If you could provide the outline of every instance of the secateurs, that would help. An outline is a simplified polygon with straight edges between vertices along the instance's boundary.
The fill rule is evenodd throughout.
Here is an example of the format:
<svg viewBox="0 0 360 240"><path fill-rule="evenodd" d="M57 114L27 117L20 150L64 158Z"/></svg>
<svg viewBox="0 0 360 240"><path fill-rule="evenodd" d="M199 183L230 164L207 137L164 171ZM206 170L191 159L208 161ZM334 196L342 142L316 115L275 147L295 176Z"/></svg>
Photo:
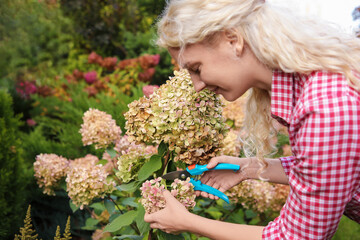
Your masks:
<svg viewBox="0 0 360 240"><path fill-rule="evenodd" d="M203 191L213 195L217 196L222 199L226 202L229 203L229 198L222 192L217 189L205 184L203 184L200 180L196 180L190 176L195 176L200 175L205 172L207 171L214 170L230 170L237 171L241 168L240 167L239 165L224 163L219 163L216 167L209 169L208 170L207 165L200 165L194 164L187 167L186 170L181 171L177 171L169 172L161 177L167 180L173 180L177 178L181 180L186 180L189 176L190 178L190 183L192 183L194 187L194 190L199 191Z"/></svg>

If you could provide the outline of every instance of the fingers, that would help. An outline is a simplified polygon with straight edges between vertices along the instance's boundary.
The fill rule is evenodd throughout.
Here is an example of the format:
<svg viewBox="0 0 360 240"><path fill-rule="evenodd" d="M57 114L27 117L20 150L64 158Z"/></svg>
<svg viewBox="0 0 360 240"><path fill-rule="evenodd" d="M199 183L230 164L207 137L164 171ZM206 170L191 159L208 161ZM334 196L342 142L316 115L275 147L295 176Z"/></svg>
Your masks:
<svg viewBox="0 0 360 240"><path fill-rule="evenodd" d="M154 218L153 214L151 214L145 213L144 217L144 221L149 223L154 222Z"/></svg>
<svg viewBox="0 0 360 240"><path fill-rule="evenodd" d="M207 165L208 170L209 169L213 168L219 163L221 162L219 162L220 158L218 157L214 157L214 159L213 157Z"/></svg>

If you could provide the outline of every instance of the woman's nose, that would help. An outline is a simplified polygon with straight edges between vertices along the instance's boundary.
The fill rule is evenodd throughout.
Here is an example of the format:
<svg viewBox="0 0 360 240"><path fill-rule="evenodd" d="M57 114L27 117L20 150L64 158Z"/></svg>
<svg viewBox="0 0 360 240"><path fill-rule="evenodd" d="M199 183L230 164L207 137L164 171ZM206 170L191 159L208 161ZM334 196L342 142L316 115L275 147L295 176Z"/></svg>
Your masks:
<svg viewBox="0 0 360 240"><path fill-rule="evenodd" d="M194 88L196 92L200 92L202 90L206 87L206 84L203 82L198 80L194 80L193 78L193 82Z"/></svg>

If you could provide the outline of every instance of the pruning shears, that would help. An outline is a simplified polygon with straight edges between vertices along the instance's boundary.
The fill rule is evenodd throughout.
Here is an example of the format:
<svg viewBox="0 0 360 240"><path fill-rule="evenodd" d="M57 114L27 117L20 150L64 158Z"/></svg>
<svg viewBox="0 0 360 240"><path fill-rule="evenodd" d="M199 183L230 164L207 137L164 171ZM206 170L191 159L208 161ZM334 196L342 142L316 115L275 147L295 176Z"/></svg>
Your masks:
<svg viewBox="0 0 360 240"><path fill-rule="evenodd" d="M177 171L169 172L161 177L167 180L173 180L177 178L181 180L186 180L189 176L190 178L190 183L192 183L194 187L194 190L203 191L214 195L217 196L222 199L226 202L229 203L229 198L222 192L217 189L205 184L203 184L200 180L196 180L190 176L197 176L207 171L214 170L229 170L238 171L240 168L240 166L235 164L221 163L219 163L216 167L209 169L208 170L207 165L200 165L194 164L187 167L186 170L181 171Z"/></svg>

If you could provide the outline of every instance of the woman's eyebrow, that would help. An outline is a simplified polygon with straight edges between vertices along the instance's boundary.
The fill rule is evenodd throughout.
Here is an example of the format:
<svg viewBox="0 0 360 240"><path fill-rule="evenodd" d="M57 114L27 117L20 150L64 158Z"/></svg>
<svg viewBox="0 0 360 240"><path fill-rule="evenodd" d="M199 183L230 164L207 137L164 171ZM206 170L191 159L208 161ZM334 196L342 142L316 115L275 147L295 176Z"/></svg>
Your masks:
<svg viewBox="0 0 360 240"><path fill-rule="evenodd" d="M192 67L194 67L194 65L195 65L199 62L193 62L189 61L191 62L186 62L183 66L183 68L188 69Z"/></svg>

